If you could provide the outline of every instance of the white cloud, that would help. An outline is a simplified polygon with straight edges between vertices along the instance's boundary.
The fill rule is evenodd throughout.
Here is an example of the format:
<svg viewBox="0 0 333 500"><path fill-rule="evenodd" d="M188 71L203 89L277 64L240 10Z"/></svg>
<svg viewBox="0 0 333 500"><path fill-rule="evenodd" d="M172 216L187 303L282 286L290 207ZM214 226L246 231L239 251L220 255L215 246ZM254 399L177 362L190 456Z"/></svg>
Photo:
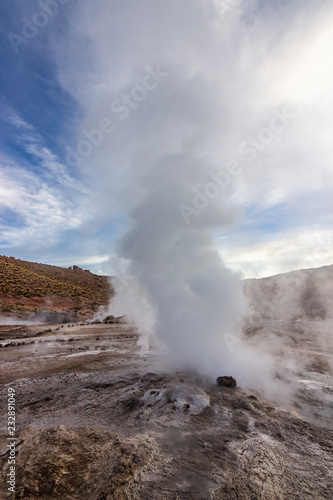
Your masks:
<svg viewBox="0 0 333 500"><path fill-rule="evenodd" d="M77 265L87 267L93 266L95 268L103 264L109 260L109 255L108 254L104 255L75 255L67 256L63 258L57 258L53 259L53 264L61 267L65 266L69 266L69 260L74 264L72 265Z"/></svg>
<svg viewBox="0 0 333 500"><path fill-rule="evenodd" d="M6 120L18 129L16 136L15 136L17 144L27 152L34 157L36 164L44 169L39 177L47 178L49 182L56 182L66 188L73 188L82 193L83 194L88 194L89 192L87 188L79 181L72 176L69 171L68 166L60 162L56 155L45 145L45 142L39 132L36 131L34 127L21 118L17 113L10 109L8 109L5 114Z"/></svg>
<svg viewBox="0 0 333 500"><path fill-rule="evenodd" d="M22 128L26 130L33 130L33 127L30 125L20 116L12 110L8 109L3 115L6 120L13 125L18 128Z"/></svg>
<svg viewBox="0 0 333 500"><path fill-rule="evenodd" d="M33 157L31 162L22 157L12 157L1 155L0 160L0 208L2 215L0 219L0 243L4 249L15 247L30 247L36 250L57 244L68 230L81 228L91 217L95 210L90 204L90 191L83 183L72 176L67 166L60 162L57 156L45 145L45 141L36 129L25 121L14 111L8 108L5 114L5 119L17 129L15 137L17 144Z"/></svg>
<svg viewBox="0 0 333 500"><path fill-rule="evenodd" d="M69 200L57 189L48 185L42 181L34 174L2 157L0 171L0 206L3 216L0 223L1 235L0 244L5 248L29 245L33 247L46 247L56 243L64 232L69 229L78 229L82 224L82 216L87 214L81 213L79 207ZM14 217L14 221L10 223L10 217ZM8 210L10 214L8 223Z"/></svg>
<svg viewBox="0 0 333 500"><path fill-rule="evenodd" d="M281 233L263 238L260 242L249 244L245 241L236 244L230 243L230 245L222 244L220 251L226 265L235 270L242 272L245 278L258 278L286 272L295 269L313 268L333 264L333 230L328 227L313 227L308 229L298 229Z"/></svg>
<svg viewBox="0 0 333 500"><path fill-rule="evenodd" d="M79 181L70 175L67 165L60 162L55 154L52 153L48 148L44 146L33 137L29 142L26 142L24 146L26 151L32 155L37 159L39 165L45 169L44 176L49 179L60 184L64 187L74 189L86 195L89 194L89 190Z"/></svg>

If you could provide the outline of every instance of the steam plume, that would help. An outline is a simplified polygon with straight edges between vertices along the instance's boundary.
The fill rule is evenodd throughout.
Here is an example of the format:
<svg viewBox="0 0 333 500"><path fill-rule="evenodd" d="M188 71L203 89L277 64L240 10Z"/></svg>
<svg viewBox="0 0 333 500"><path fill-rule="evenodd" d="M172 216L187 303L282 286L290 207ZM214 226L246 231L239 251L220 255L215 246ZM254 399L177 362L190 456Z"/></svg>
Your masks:
<svg viewBox="0 0 333 500"><path fill-rule="evenodd" d="M297 198L319 183L316 165L323 169L323 184L331 167L323 152L329 150L320 124L324 115L317 112L318 81L324 82L320 92L331 96L330 85L311 70L325 54L326 38L330 36L331 9L319 11L307 4L303 10L288 4L263 9L260 1L242 2L219 17L213 3L205 0L156 2L151 0L130 3L101 0L97 7L90 2L82 2L83 7L73 22L73 40L66 40L64 51L59 51L59 79L63 87L80 101L86 114L74 149L90 136L91 155L78 158L81 171L97 192L96 213L118 231L127 224L128 231L118 240L116 254L129 262L128 272L135 278L135 288L130 280L110 305L119 313L132 313L142 330L152 332L169 347L171 360L178 367L191 367L215 376L228 373L237 377L242 384L252 370L259 381L269 373L271 360L259 351L250 351L241 344L235 333L237 322L247 312L240 277L226 268L214 243L216 234L223 235L241 219L239 207L266 209ZM242 171L206 202L200 198L208 185L235 157L242 165ZM291 119L295 106L303 106L306 101L307 113L316 110L309 120ZM81 34L85 50L79 60L67 58ZM189 219L185 221L179 206L195 207ZM104 135L96 129L106 122L109 130ZM71 69L73 65L80 69L74 78ZM331 100L330 96L324 106L325 113ZM152 81L152 70L160 76ZM310 33L307 28L310 20L313 28Z"/></svg>

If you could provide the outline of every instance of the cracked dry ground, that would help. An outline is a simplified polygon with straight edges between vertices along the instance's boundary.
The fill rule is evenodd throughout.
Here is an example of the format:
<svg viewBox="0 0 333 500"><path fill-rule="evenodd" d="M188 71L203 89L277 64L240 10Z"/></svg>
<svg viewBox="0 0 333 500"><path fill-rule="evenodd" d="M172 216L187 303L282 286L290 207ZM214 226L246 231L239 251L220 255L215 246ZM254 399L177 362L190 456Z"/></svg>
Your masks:
<svg viewBox="0 0 333 500"><path fill-rule="evenodd" d="M137 332L129 325L89 325L83 326L50 327L51 331L39 334L43 327L38 326L2 328L2 343L16 343L0 350L3 373L2 409L6 407L7 388L12 386L16 390L17 442L15 498L53 500L157 499L215 499L331 499L333 489L333 442L332 431L303 421L297 414L261 400L255 395L240 388L230 389L219 387L190 374L167 374L160 371L153 353L141 355L137 343ZM2 419L1 434L2 498L8 498L6 481L8 452L6 422Z"/></svg>

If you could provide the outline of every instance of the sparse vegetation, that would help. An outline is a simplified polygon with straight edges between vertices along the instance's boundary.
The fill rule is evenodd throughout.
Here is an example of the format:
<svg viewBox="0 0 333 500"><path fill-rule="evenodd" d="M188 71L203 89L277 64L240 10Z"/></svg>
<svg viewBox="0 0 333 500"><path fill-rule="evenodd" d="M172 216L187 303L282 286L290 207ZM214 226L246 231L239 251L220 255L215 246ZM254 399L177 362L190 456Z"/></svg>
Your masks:
<svg viewBox="0 0 333 500"><path fill-rule="evenodd" d="M50 296L54 296L62 298L67 298L74 301L79 301L83 299L87 301L93 301L97 305L105 304L110 296L111 292L110 286L106 277L98 276L83 270L76 266L66 269L60 267L24 261L12 257L0 256L0 294L3 296L9 296L13 297L11 308L21 309L26 304L17 302L18 297L23 297L28 299L39 298L46 298ZM6 303L2 308L2 309L10 307Z"/></svg>

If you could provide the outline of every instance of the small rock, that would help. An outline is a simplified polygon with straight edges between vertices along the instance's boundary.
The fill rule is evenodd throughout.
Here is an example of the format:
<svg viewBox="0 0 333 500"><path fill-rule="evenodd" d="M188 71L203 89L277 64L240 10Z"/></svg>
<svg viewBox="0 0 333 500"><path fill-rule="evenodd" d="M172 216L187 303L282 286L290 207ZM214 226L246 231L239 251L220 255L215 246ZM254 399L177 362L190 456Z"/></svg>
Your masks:
<svg viewBox="0 0 333 500"><path fill-rule="evenodd" d="M231 376L220 376L222 377L218 377L216 381L217 385L231 388L235 388L237 385L236 379Z"/></svg>

